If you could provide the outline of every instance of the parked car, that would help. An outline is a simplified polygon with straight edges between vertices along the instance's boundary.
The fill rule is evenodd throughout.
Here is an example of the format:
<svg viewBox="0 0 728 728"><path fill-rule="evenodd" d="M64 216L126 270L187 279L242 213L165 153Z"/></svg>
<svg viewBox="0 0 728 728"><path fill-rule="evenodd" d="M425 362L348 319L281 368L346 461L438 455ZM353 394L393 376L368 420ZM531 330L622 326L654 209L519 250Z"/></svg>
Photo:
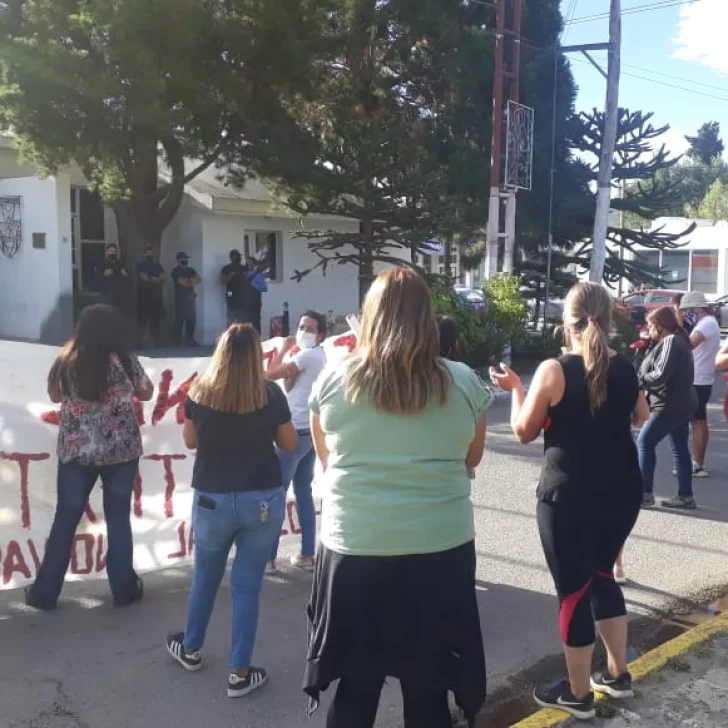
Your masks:
<svg viewBox="0 0 728 728"><path fill-rule="evenodd" d="M643 323L647 313L662 306L679 305L686 291L666 289L645 289L634 292L623 297L618 303L618 307L627 312L631 321L638 325ZM710 311L718 320L722 326L728 326L728 296L724 296L711 304Z"/></svg>
<svg viewBox="0 0 728 728"><path fill-rule="evenodd" d="M483 292L477 289L468 288L463 286L455 286L454 290L459 302L462 306L478 310L483 310L485 307L485 298Z"/></svg>

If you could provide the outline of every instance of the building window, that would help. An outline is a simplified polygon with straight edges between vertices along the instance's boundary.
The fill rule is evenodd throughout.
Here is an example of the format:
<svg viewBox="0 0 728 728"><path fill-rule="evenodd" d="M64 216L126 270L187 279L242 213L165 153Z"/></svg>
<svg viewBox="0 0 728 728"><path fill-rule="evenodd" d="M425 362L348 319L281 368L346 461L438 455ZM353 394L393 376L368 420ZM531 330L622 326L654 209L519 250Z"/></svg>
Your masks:
<svg viewBox="0 0 728 728"><path fill-rule="evenodd" d="M689 280L690 256L689 252L685 251L664 251L662 254L662 265L664 278L671 287L676 290L688 290Z"/></svg>
<svg viewBox="0 0 728 728"><path fill-rule="evenodd" d="M719 256L718 251L692 251L690 288L694 291L699 291L708 294L717 294L718 278Z"/></svg>
<svg viewBox="0 0 728 728"><path fill-rule="evenodd" d="M282 281L282 233L278 231L250 231L245 234L244 239L244 250L246 258L258 258L265 256L268 266L266 274L267 281Z"/></svg>

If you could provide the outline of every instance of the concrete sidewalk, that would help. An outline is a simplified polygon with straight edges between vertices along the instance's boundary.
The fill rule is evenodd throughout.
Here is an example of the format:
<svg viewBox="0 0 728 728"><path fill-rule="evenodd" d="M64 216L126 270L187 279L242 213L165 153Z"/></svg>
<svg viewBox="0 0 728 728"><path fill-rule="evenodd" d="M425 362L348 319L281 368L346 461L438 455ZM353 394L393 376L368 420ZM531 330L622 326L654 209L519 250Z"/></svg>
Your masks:
<svg viewBox="0 0 728 728"><path fill-rule="evenodd" d="M627 701L616 701L598 695L597 710L598 719L588 724L600 728L725 728L728 724L728 611L717 617L652 650L631 664L630 669L635 679L635 698ZM550 728L554 726L573 727L581 723L556 710L543 710L516 724L513 728Z"/></svg>

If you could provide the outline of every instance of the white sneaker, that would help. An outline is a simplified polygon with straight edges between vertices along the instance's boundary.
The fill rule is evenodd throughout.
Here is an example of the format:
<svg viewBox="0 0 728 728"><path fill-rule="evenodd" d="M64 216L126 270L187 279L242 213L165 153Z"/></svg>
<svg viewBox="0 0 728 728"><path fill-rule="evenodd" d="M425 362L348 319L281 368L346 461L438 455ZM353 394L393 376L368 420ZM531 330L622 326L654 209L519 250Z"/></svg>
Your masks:
<svg viewBox="0 0 728 728"><path fill-rule="evenodd" d="M275 560L267 562L265 569L265 575L275 575L279 573L279 568L278 570L277 564Z"/></svg>
<svg viewBox="0 0 728 728"><path fill-rule="evenodd" d="M706 478L710 476L710 472L703 467L699 466L697 463L693 463L693 478Z"/></svg>

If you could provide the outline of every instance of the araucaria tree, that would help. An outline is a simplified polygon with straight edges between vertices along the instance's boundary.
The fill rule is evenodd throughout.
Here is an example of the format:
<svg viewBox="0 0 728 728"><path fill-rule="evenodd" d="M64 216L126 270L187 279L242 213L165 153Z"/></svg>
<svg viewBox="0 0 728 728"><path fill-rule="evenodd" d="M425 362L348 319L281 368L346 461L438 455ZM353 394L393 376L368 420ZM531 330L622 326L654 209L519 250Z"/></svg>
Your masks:
<svg viewBox="0 0 728 728"><path fill-rule="evenodd" d="M625 196L613 194L611 204L612 210L649 221L658 217L676 192L671 185L662 185L656 182L660 172L671 169L678 161L670 156L664 145L653 151L653 143L668 130L670 126L655 127L651 122L653 114L620 109L613 173L615 191L620 184L625 184ZM613 223L608 228L607 238L608 246L604 277L606 283L615 284L620 278L659 285L663 282L660 273L649 266L640 251L644 249L653 250L677 249L686 242L685 237L695 228L691 225L678 234L667 233L661 230L647 231ZM595 179L604 125L604 114L595 110L590 113L582 113L574 117L568 131L568 138L574 150L580 153L585 171L591 180ZM588 270L591 253L591 239L585 227L583 241L576 244L573 254L574 260L582 270ZM584 211L592 216L595 203L592 196Z"/></svg>
<svg viewBox="0 0 728 728"><path fill-rule="evenodd" d="M129 261L144 244L159 246L162 233L179 208L185 184L231 151L255 142L264 144L270 129L282 130L288 121L285 104L309 85L309 53L324 26L324 4L313 0L123 0L8 0L0 14L0 128L14 132L23 155L48 175L74 160L103 199L115 211L124 258Z"/></svg>

